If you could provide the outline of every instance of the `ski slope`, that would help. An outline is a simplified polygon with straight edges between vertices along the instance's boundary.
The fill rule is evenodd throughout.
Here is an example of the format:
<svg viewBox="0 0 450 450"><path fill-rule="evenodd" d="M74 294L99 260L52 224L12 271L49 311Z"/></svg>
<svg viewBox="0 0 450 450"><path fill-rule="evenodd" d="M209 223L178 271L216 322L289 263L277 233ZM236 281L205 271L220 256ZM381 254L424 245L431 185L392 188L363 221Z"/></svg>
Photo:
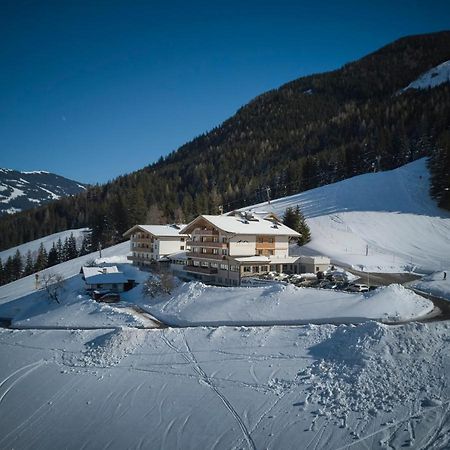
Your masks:
<svg viewBox="0 0 450 450"><path fill-rule="evenodd" d="M419 78L410 83L407 87L401 90L400 92L403 92L409 89L426 89L435 87L447 82L450 82L450 60L444 62L422 74Z"/></svg>
<svg viewBox="0 0 450 450"><path fill-rule="evenodd" d="M55 246L59 238L62 242L72 234L76 238L77 246L79 248L83 239L84 234L90 229L87 228L82 228L78 229L72 229L52 234L39 239L34 240L2 251L0 251L0 258L4 263L9 256L13 256L18 249L23 257L26 257L27 252L30 251L33 257L36 257L39 248L42 242L45 249L49 252L54 242Z"/></svg>
<svg viewBox="0 0 450 450"><path fill-rule="evenodd" d="M393 272L414 271L420 273L428 273L448 267L450 262L450 213L437 207L436 203L429 195L429 175L426 165L426 159L424 158L391 171L365 174L298 194L272 201L270 205L263 203L244 209L271 210L282 216L287 208L299 205L304 214L311 229L312 241L304 247L292 246L293 251L304 254L322 254L330 256L334 262L352 266L356 269L374 272Z"/></svg>

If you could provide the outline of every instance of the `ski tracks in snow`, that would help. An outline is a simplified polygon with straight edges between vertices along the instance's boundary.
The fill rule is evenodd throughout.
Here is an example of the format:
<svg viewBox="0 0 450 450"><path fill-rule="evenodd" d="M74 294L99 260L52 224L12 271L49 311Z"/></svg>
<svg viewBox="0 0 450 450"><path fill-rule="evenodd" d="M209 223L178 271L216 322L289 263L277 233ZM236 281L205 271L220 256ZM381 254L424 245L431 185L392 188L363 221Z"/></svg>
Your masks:
<svg viewBox="0 0 450 450"><path fill-rule="evenodd" d="M249 449L256 450L256 446L246 425L241 417L226 397L222 394L209 376L204 371L199 364L186 339L184 332L182 333L183 341L186 351L183 351L178 348L165 336L165 332L163 331L161 336L163 341L173 350L181 356L187 362L192 365L193 368L199 376L199 382L204 385L208 386L220 400L227 410L234 418L238 424Z"/></svg>
<svg viewBox="0 0 450 450"><path fill-rule="evenodd" d="M10 380L12 380L8 387L6 388L4 392L0 394L0 405L8 394L16 385L22 379L35 370L39 367L46 363L43 359L38 361L21 367L12 373L0 382L0 389L5 385L7 385ZM13 379L15 375L18 375L17 378Z"/></svg>

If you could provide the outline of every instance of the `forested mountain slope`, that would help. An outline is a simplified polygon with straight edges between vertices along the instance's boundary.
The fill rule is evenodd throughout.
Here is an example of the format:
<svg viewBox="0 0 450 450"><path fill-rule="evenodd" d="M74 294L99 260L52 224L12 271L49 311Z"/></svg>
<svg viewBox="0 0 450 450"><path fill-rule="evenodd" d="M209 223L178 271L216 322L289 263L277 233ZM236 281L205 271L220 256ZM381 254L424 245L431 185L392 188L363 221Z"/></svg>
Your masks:
<svg viewBox="0 0 450 450"><path fill-rule="evenodd" d="M217 212L220 204L226 210L244 206L264 199L268 193L274 198L296 193L363 173L394 168L426 155L432 155L432 192L443 206L449 207L446 176L449 151L450 84L446 81L430 89L404 89L426 72L450 59L450 32L444 32L403 38L357 61L331 72L300 78L256 98L218 127L186 144L156 163L134 173L120 177L104 186L90 188L87 193L55 202L37 210L18 214L0 220L0 249L64 229L91 226L94 232L93 240L111 244L120 239L121 233L134 223L180 220L187 221L198 213Z"/></svg>

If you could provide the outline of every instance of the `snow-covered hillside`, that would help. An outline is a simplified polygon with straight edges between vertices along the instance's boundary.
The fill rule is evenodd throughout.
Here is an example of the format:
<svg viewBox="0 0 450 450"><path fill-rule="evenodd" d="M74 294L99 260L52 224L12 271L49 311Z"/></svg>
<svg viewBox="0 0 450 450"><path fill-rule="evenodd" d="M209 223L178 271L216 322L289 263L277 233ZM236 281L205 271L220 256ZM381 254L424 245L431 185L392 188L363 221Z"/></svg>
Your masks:
<svg viewBox="0 0 450 450"><path fill-rule="evenodd" d="M420 77L412 82L406 87L399 92L403 92L409 89L423 89L432 88L440 85L447 82L450 82L450 60L444 62L422 74Z"/></svg>
<svg viewBox="0 0 450 450"><path fill-rule="evenodd" d="M78 229L74 229L68 230L61 232L55 233L36 240L31 241L27 243L14 247L8 249L0 252L0 259L4 262L9 256L13 256L18 249L22 256L26 256L27 252L31 251L33 257L35 257L39 248L42 242L45 249L49 251L53 243L57 243L58 239L61 239L62 242L72 234L75 238L77 243L77 248L79 248L83 239L83 237L88 228L82 228Z"/></svg>
<svg viewBox="0 0 450 450"><path fill-rule="evenodd" d="M256 210L273 210L282 216L287 207L299 205L305 215L312 232L312 241L304 247L293 246L293 251L310 254L324 254L329 256L335 261L351 265L360 270L379 272L397 272L413 270L419 272L429 272L448 267L450 251L450 213L439 208L429 195L429 175L426 165L426 159L421 159L394 170L361 175L299 194L275 200L269 205L265 203L250 207Z"/></svg>
<svg viewBox="0 0 450 450"><path fill-rule="evenodd" d="M39 206L50 201L81 192L87 188L78 182L44 171L21 172L16 170L0 168L0 214L10 214Z"/></svg>

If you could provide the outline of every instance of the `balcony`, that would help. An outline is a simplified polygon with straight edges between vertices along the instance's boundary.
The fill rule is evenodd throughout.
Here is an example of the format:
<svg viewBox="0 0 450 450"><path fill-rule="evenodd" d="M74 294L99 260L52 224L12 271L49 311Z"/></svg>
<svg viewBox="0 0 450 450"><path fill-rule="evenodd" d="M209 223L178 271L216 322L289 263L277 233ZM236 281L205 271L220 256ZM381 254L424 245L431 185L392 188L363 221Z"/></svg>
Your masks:
<svg viewBox="0 0 450 450"><path fill-rule="evenodd" d="M222 260L226 259L226 255L224 255L209 253L186 252L186 256L201 259L205 259Z"/></svg>
<svg viewBox="0 0 450 450"><path fill-rule="evenodd" d="M209 268L197 266L190 265L186 265L184 269L185 271L194 273L198 273L202 274L209 275L217 274L218 271L217 268Z"/></svg>
<svg viewBox="0 0 450 450"><path fill-rule="evenodd" d="M219 242L207 241L197 241L189 240L188 242L187 240L187 245L191 247L200 247L217 248L224 249L228 248L228 244Z"/></svg>
<svg viewBox="0 0 450 450"><path fill-rule="evenodd" d="M152 240L151 238L131 238L131 242L137 243L148 244L150 245Z"/></svg>
<svg viewBox="0 0 450 450"><path fill-rule="evenodd" d="M275 249L275 243L263 242L256 242L256 250L264 250L268 249L273 250Z"/></svg>
<svg viewBox="0 0 450 450"><path fill-rule="evenodd" d="M216 230L202 229L197 229L191 234L201 236L218 236L219 234L220 233Z"/></svg>
<svg viewBox="0 0 450 450"><path fill-rule="evenodd" d="M149 253L145 255L147 256L139 256L129 255L128 254L127 259L134 262L151 262L153 259L153 255Z"/></svg>

